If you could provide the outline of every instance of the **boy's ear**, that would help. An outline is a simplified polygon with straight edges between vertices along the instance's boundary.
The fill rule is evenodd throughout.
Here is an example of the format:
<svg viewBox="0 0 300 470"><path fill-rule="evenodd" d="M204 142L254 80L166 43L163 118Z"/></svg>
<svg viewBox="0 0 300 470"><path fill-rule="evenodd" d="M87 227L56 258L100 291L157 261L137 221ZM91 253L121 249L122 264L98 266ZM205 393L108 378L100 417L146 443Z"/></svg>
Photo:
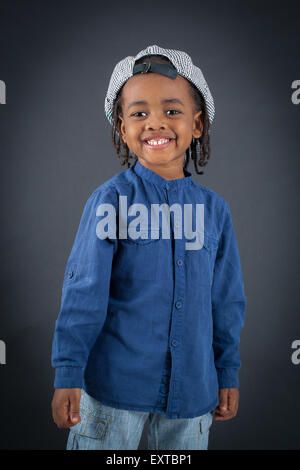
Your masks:
<svg viewBox="0 0 300 470"><path fill-rule="evenodd" d="M123 118L119 115L120 123L120 127L121 137L124 143L126 143L125 128L125 126Z"/></svg>
<svg viewBox="0 0 300 470"><path fill-rule="evenodd" d="M194 138L198 138L201 137L203 130L203 121L202 110L199 111L199 112L194 115L193 132L193 136Z"/></svg>

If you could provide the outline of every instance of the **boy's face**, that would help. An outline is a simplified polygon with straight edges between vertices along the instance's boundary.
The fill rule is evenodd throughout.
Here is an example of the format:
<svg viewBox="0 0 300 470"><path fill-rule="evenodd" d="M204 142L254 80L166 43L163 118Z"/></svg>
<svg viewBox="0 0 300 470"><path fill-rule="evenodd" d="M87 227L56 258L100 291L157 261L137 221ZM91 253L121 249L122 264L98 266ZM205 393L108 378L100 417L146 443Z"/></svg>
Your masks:
<svg viewBox="0 0 300 470"><path fill-rule="evenodd" d="M149 167L154 166L172 167L177 166L182 169L185 154L192 141L192 137L198 138L202 135L203 126L201 117L202 111L195 112L195 105L189 91L189 85L186 79L179 75L174 79L155 73L142 74L131 77L125 84L122 93L122 107L123 117L120 116L121 124L120 128L122 138L132 152ZM157 139L162 138L170 138L169 143L154 145L148 144L145 139ZM173 100L173 98L181 102L164 102L164 100ZM133 104L138 101L142 101L145 103Z"/></svg>

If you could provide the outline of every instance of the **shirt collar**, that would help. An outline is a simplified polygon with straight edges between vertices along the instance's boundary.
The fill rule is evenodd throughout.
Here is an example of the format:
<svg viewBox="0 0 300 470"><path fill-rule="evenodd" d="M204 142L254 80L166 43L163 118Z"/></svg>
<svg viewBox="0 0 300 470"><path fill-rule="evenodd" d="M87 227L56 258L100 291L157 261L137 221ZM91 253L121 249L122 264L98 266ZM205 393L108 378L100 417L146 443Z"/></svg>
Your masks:
<svg viewBox="0 0 300 470"><path fill-rule="evenodd" d="M149 169L144 166L137 160L133 166L131 167L134 172L141 177L161 187L167 188L170 187L179 187L188 185L192 180L192 176L190 172L184 168L183 169L185 176L184 178L175 179L171 180L168 180L162 177L158 174Z"/></svg>

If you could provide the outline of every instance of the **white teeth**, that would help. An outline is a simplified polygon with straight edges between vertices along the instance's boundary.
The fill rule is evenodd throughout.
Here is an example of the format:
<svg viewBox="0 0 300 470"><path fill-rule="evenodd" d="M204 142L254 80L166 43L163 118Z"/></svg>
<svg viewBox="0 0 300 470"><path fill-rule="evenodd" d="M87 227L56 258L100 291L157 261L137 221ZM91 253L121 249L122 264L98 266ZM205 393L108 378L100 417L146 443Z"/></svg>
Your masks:
<svg viewBox="0 0 300 470"><path fill-rule="evenodd" d="M164 139L166 140L153 141L155 140L147 141L148 144L153 145L159 145L169 142L170 139Z"/></svg>

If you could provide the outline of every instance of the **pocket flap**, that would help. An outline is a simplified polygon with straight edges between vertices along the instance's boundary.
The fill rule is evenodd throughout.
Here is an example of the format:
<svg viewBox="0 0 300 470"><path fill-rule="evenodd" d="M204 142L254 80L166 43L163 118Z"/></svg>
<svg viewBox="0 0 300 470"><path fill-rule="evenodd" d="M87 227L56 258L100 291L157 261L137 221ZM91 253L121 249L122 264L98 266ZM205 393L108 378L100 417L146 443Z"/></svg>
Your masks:
<svg viewBox="0 0 300 470"><path fill-rule="evenodd" d="M212 251L216 251L218 248L218 240L212 236L210 235L206 235L205 233L204 238L204 245L208 250Z"/></svg>
<svg viewBox="0 0 300 470"><path fill-rule="evenodd" d="M97 439L101 438L107 431L110 423L111 416L104 413L102 414L98 413L100 416L95 416L90 410L85 408L81 404L80 409L80 413L81 421L70 429L74 432L79 435Z"/></svg>
<svg viewBox="0 0 300 470"><path fill-rule="evenodd" d="M131 243L141 245L151 243L156 241L160 239L161 237L161 229L159 228L154 228L148 227L148 229L139 231L139 233L137 230L138 237L135 239L131 237L128 231L127 232L127 238L119 239L120 242Z"/></svg>

